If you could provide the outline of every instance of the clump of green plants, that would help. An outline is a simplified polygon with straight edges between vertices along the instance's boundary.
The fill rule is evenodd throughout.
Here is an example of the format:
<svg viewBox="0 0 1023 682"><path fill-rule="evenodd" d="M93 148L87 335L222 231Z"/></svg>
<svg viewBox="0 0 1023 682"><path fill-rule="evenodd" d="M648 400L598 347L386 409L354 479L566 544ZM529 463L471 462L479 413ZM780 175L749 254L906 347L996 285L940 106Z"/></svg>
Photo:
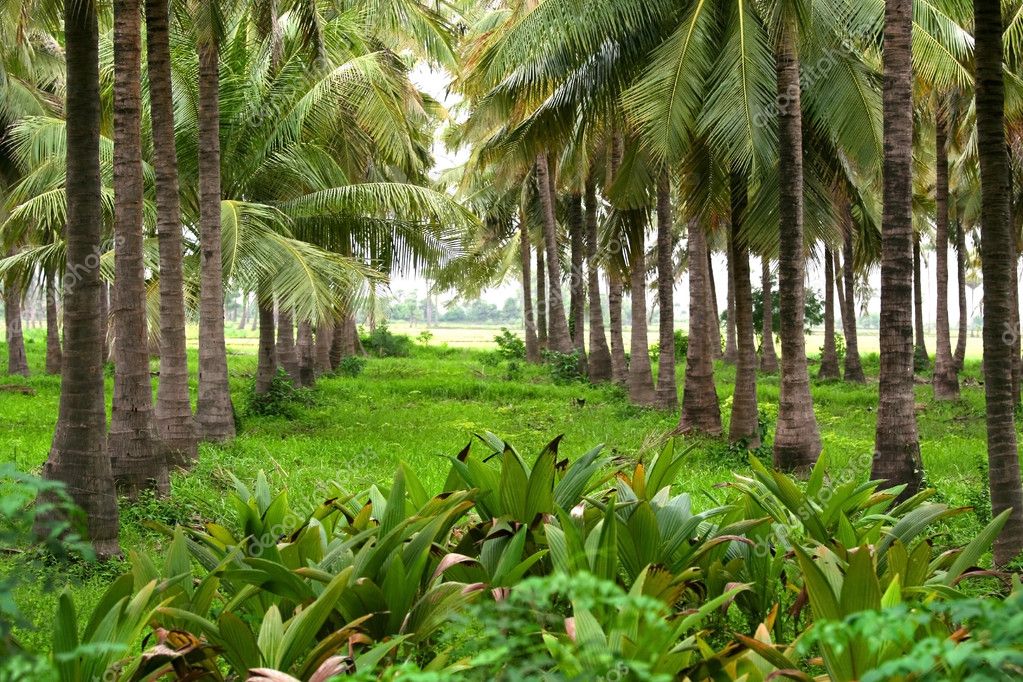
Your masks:
<svg viewBox="0 0 1023 682"><path fill-rule="evenodd" d="M684 360L686 358L688 349L688 336L683 330L675 330L674 335L674 353L676 361ZM658 360L660 355L660 343L654 343L649 346L650 357L652 361Z"/></svg>
<svg viewBox="0 0 1023 682"><path fill-rule="evenodd" d="M581 356L577 350L570 353L563 353L549 350L543 352L543 361L549 368L552 380L557 384L568 384L578 382L585 379L581 369Z"/></svg>
<svg viewBox="0 0 1023 682"><path fill-rule="evenodd" d="M248 414L255 416L295 418L299 406L311 404L311 393L309 389L296 388L287 373L279 367L267 391L261 394L251 391L247 408Z"/></svg>
<svg viewBox="0 0 1023 682"><path fill-rule="evenodd" d="M366 358L355 355L343 357L334 373L339 376L351 378L359 377L365 369L367 364Z"/></svg>
<svg viewBox="0 0 1023 682"><path fill-rule="evenodd" d="M507 328L501 327L501 333L495 337L495 341L498 347L498 352L503 359L508 360L521 360L526 358L526 347L524 341L517 335L513 333Z"/></svg>
<svg viewBox="0 0 1023 682"><path fill-rule="evenodd" d="M419 343L424 347L428 347L434 336L432 332L428 330L423 330L418 334L416 338Z"/></svg>
<svg viewBox="0 0 1023 682"><path fill-rule="evenodd" d="M363 346L367 352L377 357L410 357L413 346L413 341L411 337L392 333L386 324L380 324L373 331L361 338Z"/></svg>

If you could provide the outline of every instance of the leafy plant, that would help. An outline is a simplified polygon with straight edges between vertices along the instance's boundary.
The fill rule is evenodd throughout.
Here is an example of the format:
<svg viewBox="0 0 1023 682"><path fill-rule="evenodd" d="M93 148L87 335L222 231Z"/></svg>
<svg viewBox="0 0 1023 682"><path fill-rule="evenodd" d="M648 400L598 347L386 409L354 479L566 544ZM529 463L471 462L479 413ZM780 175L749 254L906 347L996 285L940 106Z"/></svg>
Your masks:
<svg viewBox="0 0 1023 682"><path fill-rule="evenodd" d="M578 382L585 379L581 369L581 358L579 352L563 353L548 350L543 352L543 359L549 368L552 380L557 384L566 384Z"/></svg>
<svg viewBox="0 0 1023 682"><path fill-rule="evenodd" d="M410 337L392 333L386 324L380 324L368 335L361 339L363 345L367 352L378 357L409 357L414 343Z"/></svg>
<svg viewBox="0 0 1023 682"><path fill-rule="evenodd" d="M343 358L338 365L336 372L337 375L350 378L355 378L362 374L367 364L367 360L363 357L355 355L351 355Z"/></svg>
<svg viewBox="0 0 1023 682"><path fill-rule="evenodd" d="M498 347L498 352L501 357L506 360L522 360L526 358L526 347L524 341L518 336L510 331L508 328L502 327L501 332L495 337L495 341Z"/></svg>
<svg viewBox="0 0 1023 682"><path fill-rule="evenodd" d="M251 393L249 398L248 413L257 416L273 416L289 418L295 418L299 404L309 404L311 392L307 389L296 388L291 381L287 373L279 367L267 391L262 394Z"/></svg>

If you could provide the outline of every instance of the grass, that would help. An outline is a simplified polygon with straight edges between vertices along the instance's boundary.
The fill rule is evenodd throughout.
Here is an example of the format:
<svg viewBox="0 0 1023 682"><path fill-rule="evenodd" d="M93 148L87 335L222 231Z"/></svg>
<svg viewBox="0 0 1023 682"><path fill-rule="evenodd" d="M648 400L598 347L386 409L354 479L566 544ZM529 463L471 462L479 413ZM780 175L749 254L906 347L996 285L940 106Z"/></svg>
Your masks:
<svg viewBox="0 0 1023 682"><path fill-rule="evenodd" d="M452 330L452 335L479 340L462 348L442 343L438 333L429 347L418 346L410 359L371 359L358 378L322 378L306 404L297 405L293 418L247 416L244 411L256 366L255 345L246 338L228 340L232 394L242 422L238 438L226 446L203 445L196 470L172 476L172 495L164 501L149 497L121 505L122 549L160 552L161 538L144 526L145 520L192 524L233 519L227 500L234 476L248 483L262 470L275 488L287 488L291 499L310 508L335 486L354 491L391 477L399 460L411 464L427 486L439 490L448 469L446 457L454 456L477 432L493 431L531 457L553 438L564 433L562 454L576 456L603 442L620 458L639 458L659 446L677 425L678 415L633 407L619 387L553 383L545 369L519 364L515 371L482 345L483 329ZM929 481L951 505L983 505L985 445L983 398L976 363L967 365L962 401L950 404L933 403L930 386L922 382L917 388L918 415L923 457ZM33 374L30 379L2 378L0 384L28 386L35 395L0 390L0 456L25 471L37 472L46 458L57 410L60 379L43 375L44 337L40 330L29 330L27 347ZM875 428L877 355L864 355L865 368L872 380L865 386L813 381L813 392L825 450L834 473L847 472L864 479L868 471L856 465L872 452ZM33 649L48 648L48 628L59 587L69 585L79 609L89 609L121 565L42 568L15 595L31 623L18 636ZM746 467L746 455L717 440L697 440L679 485L707 505L725 494L715 487ZM777 415L778 377L762 376L759 382L760 409L771 432ZM718 393L727 427L735 369L723 364L717 370ZM966 514L947 529L956 537L969 538L979 527L978 515ZM0 575L20 565L8 557L0 560ZM190 354L194 378L197 359L193 349ZM485 330L491 340L497 329Z"/></svg>

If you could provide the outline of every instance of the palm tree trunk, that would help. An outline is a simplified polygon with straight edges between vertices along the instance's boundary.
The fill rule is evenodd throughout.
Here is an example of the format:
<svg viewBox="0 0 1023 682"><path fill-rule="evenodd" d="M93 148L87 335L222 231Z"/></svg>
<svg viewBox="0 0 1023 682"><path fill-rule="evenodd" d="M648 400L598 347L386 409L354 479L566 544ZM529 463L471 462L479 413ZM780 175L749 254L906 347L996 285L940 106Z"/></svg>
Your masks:
<svg viewBox="0 0 1023 682"><path fill-rule="evenodd" d="M781 178L779 249L780 333L782 346L781 384L777 430L774 445L774 463L782 470L805 470L814 464L821 450L821 441L810 392L804 328L805 274L803 220L803 172L802 127L799 69L799 59L795 51L794 30L790 26L779 40L777 59L777 93L789 103L779 111L779 174Z"/></svg>
<svg viewBox="0 0 1023 682"><path fill-rule="evenodd" d="M129 497L136 497L142 490L155 489L160 496L169 493L169 478L165 448L158 435L154 420L146 309L146 279L143 258L143 182L141 120L141 16L139 0L114 0L114 120L113 182L116 199L114 210L115 259L115 287L113 316L115 328L115 361L114 390L108 446L114 480Z"/></svg>
<svg viewBox="0 0 1023 682"><path fill-rule="evenodd" d="M647 321L645 235L647 212L642 210L632 210L626 219L629 224L631 307L632 317L630 358L628 368L628 385L631 402L638 405L655 405L656 396L649 353Z"/></svg>
<svg viewBox="0 0 1023 682"><path fill-rule="evenodd" d="M926 346L923 313L922 274L922 264L920 240L919 234L915 234L913 239L914 315L915 344L914 349L914 368L916 372L926 372L929 367L929 356Z"/></svg>
<svg viewBox="0 0 1023 682"><path fill-rule="evenodd" d="M257 293L257 305L259 325L259 337L257 371L254 390L256 395L264 395L269 391L277 370L277 364L275 344L275 318L272 304L259 302Z"/></svg>
<svg viewBox="0 0 1023 682"><path fill-rule="evenodd" d="M937 295L936 299L936 355L932 383L935 400L956 400L959 396L959 384L952 354L949 322L948 299L949 189L949 173L947 139L947 120L941 101L937 103L936 120L936 229L935 234Z"/></svg>
<svg viewBox="0 0 1023 682"><path fill-rule="evenodd" d="M547 289L546 284L547 280L545 260L545 247L541 244L536 247L536 308L538 343L541 352L546 351L549 346L547 316L548 308Z"/></svg>
<svg viewBox="0 0 1023 682"><path fill-rule="evenodd" d="M26 377L30 374L24 340L22 316L22 301L24 294L24 289L20 282L12 276L8 280L4 290L4 303L8 357L8 375L18 375Z"/></svg>
<svg viewBox="0 0 1023 682"><path fill-rule="evenodd" d="M76 113L67 119L67 226L67 269L65 277L65 355L62 372L59 414L49 455L43 470L44 478L64 483L74 502L85 512L89 539L99 557L119 555L117 499L106 444L103 350L106 329L99 313L101 282L97 254L100 250L103 220L101 194L100 143L99 38L95 3L91 2L67 2L64 7L67 109Z"/></svg>
<svg viewBox="0 0 1023 682"><path fill-rule="evenodd" d="M103 352L104 364L110 363L112 358L112 326L110 316L110 288L104 279L101 284L99 314L103 324L104 333L103 342Z"/></svg>
<svg viewBox="0 0 1023 682"><path fill-rule="evenodd" d="M201 270L199 349L199 386L196 418L201 438L212 441L226 441L235 436L234 414L229 387L223 310L224 294L221 252L221 209L219 83L219 46L214 38L199 45L199 163Z"/></svg>
<svg viewBox="0 0 1023 682"><path fill-rule="evenodd" d="M612 360L605 333L600 291L600 283L598 257L598 239L596 182L591 174L587 179L585 191L586 246L587 250L587 272L589 296L589 336L590 346L589 363L590 379L593 383L612 380Z"/></svg>
<svg viewBox="0 0 1023 682"><path fill-rule="evenodd" d="M689 338L679 431L683 433L700 433L717 436L722 432L721 416L714 379L713 351L711 339L710 327L716 323L712 315L711 296L709 279L706 236L700 226L694 221L689 224L688 237L689 281Z"/></svg>
<svg viewBox="0 0 1023 682"><path fill-rule="evenodd" d="M339 367L342 360L345 356L345 343L346 335L345 331L346 325L346 320L342 319L335 328L329 355L331 370L336 371Z"/></svg>
<svg viewBox="0 0 1023 682"><path fill-rule="evenodd" d="M843 212L844 231L843 238L843 273L845 293L844 311L842 317L846 350L844 372L844 378L846 382L862 383L866 381L858 348L857 314L855 296L854 251L853 242L853 218L850 205L846 200Z"/></svg>
<svg viewBox="0 0 1023 682"><path fill-rule="evenodd" d="M657 262L658 284L659 326L659 345L658 372L656 392L656 403L659 408L673 411L678 408L678 396L676 375L674 321L674 290L675 276L673 257L674 249L670 178L667 171L663 171L658 178L657 195Z"/></svg>
<svg viewBox="0 0 1023 682"><path fill-rule="evenodd" d="M760 447L759 416L757 397L757 359L755 346L749 254L742 231L743 216L748 202L748 190L745 177L740 172L733 172L731 180L731 225L729 241L734 297L733 311L736 330L736 373L729 433L729 441L753 449Z"/></svg>
<svg viewBox="0 0 1023 682"><path fill-rule="evenodd" d="M568 204L571 253L571 270L569 282L571 295L570 308L570 328L572 344L580 359L580 369L582 373L588 375L585 340L586 336L585 324L586 294L583 265L585 246L585 231L582 198L581 192L574 192L570 195Z"/></svg>
<svg viewBox="0 0 1023 682"><path fill-rule="evenodd" d="M524 308L524 327L526 351L526 360L531 363L538 363L540 359L540 349L535 324L532 293L531 270L531 251L528 228L525 211L522 211L519 220L521 272Z"/></svg>
<svg viewBox="0 0 1023 682"><path fill-rule="evenodd" d="M838 314L837 318L842 322L844 330L844 322L843 318L846 310L846 296L843 276L842 275L843 271L840 257L841 249L833 249L831 254L836 295L836 299Z"/></svg>
<svg viewBox="0 0 1023 682"><path fill-rule="evenodd" d="M720 311L718 305L717 290L711 253L709 243L706 251L707 271L707 278L709 282L710 302L710 308L712 315L712 324L707 328L710 335L711 347L714 359L723 358L724 354L724 348L722 342L720 319Z"/></svg>
<svg viewBox="0 0 1023 682"><path fill-rule="evenodd" d="M885 148L884 173L884 207L882 231L879 404L877 418L875 454L871 476L893 485L907 485L904 496L915 493L921 487L923 474L915 412L914 387L914 357L912 309L914 264L912 210L912 137L913 131L911 46L912 0L886 0L886 17L884 39L885 76L883 93Z"/></svg>
<svg viewBox="0 0 1023 682"><path fill-rule="evenodd" d="M765 254L761 259L762 276L761 283L762 328L761 332L762 342L760 368L762 372L771 374L778 373L779 365L774 339L773 324L773 306L772 277L770 261Z"/></svg>
<svg viewBox="0 0 1023 682"><path fill-rule="evenodd" d="M967 299L966 252L966 246L965 229L961 222L957 220L955 237L956 241L957 273L958 305L958 324L956 349L953 356L954 370L957 374L962 371L964 366L968 334L969 316Z"/></svg>
<svg viewBox="0 0 1023 682"><path fill-rule="evenodd" d="M730 248L726 248L726 273L727 277L726 308L726 334L724 359L727 364L735 364L737 359L737 349L735 317L734 265L732 261L732 253Z"/></svg>
<svg viewBox="0 0 1023 682"><path fill-rule="evenodd" d="M315 383L314 352L314 343L311 323L307 320L303 320L298 323L297 345L299 361L299 385L303 387L312 387Z"/></svg>
<svg viewBox="0 0 1023 682"><path fill-rule="evenodd" d="M1010 385L1005 380L1012 370L1012 347L1003 340L1005 327L1012 319L1011 269L1016 265L1010 249L1005 248L1012 238L1009 217L1010 168L1005 138L1001 3L996 0L975 0L975 40L977 122L981 180L982 218L981 250L984 287L984 365L988 452L992 510L995 515L1012 508L1011 516L994 544L995 566L1005 566L1023 550L1023 492L1014 419L1015 406Z"/></svg>
<svg viewBox="0 0 1023 682"><path fill-rule="evenodd" d="M241 301L241 312L240 319L237 326L239 330L245 330L248 325L248 319L249 307L248 309L249 296L248 292L242 292Z"/></svg>
<svg viewBox="0 0 1023 682"><path fill-rule="evenodd" d="M45 370L47 374L55 375L61 373L62 356L59 315L55 277L55 273L47 270L46 277L46 321L47 333Z"/></svg>
<svg viewBox="0 0 1023 682"><path fill-rule="evenodd" d="M281 307L278 312L277 329L277 340L276 344L277 362L281 368L285 370L292 384L296 386L300 385L299 364L299 358L295 342L294 322L291 312ZM347 349L346 355L354 355L354 347Z"/></svg>
<svg viewBox="0 0 1023 682"><path fill-rule="evenodd" d="M611 270L608 274L609 278L609 315L611 344L612 378L613 382L627 387L629 370L625 352L623 329L623 300L624 296L622 276L619 272Z"/></svg>
<svg viewBox="0 0 1023 682"><path fill-rule="evenodd" d="M824 308L825 326L825 335L820 368L818 377L825 380L838 379L841 375L838 358L835 331L835 281L834 266L831 249L826 247L824 256L825 264L825 304Z"/></svg>
<svg viewBox="0 0 1023 682"><path fill-rule="evenodd" d="M322 320L316 329L314 368L317 376L328 374L332 371L330 360L330 351L333 343L333 339L336 329L333 321L327 320Z"/></svg>
<svg viewBox="0 0 1023 682"><path fill-rule="evenodd" d="M169 466L187 468L197 460L197 430L190 402L186 336L180 195L177 154L174 132L175 128L169 41L169 0L145 0L147 62L151 115L154 141L153 146L156 192L157 228L160 269L159 289L160 303L160 371L154 415L158 432L166 447Z"/></svg>
<svg viewBox="0 0 1023 682"><path fill-rule="evenodd" d="M557 225L554 208L554 200L551 190L552 180L546 152L537 156L536 165L537 185L543 216L543 231L546 254L548 281L548 293L550 304L548 312L549 334L548 342L551 350L562 353L571 353L573 349L564 307L561 288L562 276L559 254Z"/></svg>

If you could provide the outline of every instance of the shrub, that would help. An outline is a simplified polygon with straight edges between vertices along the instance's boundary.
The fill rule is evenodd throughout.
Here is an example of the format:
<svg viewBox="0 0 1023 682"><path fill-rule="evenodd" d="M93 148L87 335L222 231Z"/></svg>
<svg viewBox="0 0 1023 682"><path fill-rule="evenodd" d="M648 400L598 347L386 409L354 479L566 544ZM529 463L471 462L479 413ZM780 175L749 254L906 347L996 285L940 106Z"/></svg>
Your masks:
<svg viewBox="0 0 1023 682"><path fill-rule="evenodd" d="M346 357L341 360L335 372L339 376L354 378L359 376L364 370L367 364L367 360L360 356L351 355Z"/></svg>
<svg viewBox="0 0 1023 682"><path fill-rule="evenodd" d="M556 384L567 384L581 381L585 378L581 371L581 359L578 350L571 353L562 353L554 351L544 351L543 356L544 363L549 367L552 379Z"/></svg>
<svg viewBox="0 0 1023 682"><path fill-rule="evenodd" d="M521 360L526 358L526 347L524 341L518 336L512 333L509 329L502 327L500 334L495 337L495 341L498 346L498 352L505 360Z"/></svg>
<svg viewBox="0 0 1023 682"><path fill-rule="evenodd" d="M279 367L266 393L256 394L254 390L250 393L248 411L249 415L260 416L294 418L297 413L297 406L310 403L310 391L307 389L295 388L288 374Z"/></svg>
<svg viewBox="0 0 1023 682"><path fill-rule="evenodd" d="M687 358L688 342L688 336L683 330L675 330L674 337L675 357L676 361L683 361ZM660 346L658 343L650 344L649 351L651 360L655 361L659 359L660 351Z"/></svg>
<svg viewBox="0 0 1023 682"><path fill-rule="evenodd" d="M412 353L413 341L409 336L393 334L385 324L381 324L367 336L361 339L364 347L367 352L378 357L407 357Z"/></svg>
<svg viewBox="0 0 1023 682"><path fill-rule="evenodd" d="M422 330L416 338L419 343L424 346L429 346L430 342L434 338L434 334L428 330Z"/></svg>

